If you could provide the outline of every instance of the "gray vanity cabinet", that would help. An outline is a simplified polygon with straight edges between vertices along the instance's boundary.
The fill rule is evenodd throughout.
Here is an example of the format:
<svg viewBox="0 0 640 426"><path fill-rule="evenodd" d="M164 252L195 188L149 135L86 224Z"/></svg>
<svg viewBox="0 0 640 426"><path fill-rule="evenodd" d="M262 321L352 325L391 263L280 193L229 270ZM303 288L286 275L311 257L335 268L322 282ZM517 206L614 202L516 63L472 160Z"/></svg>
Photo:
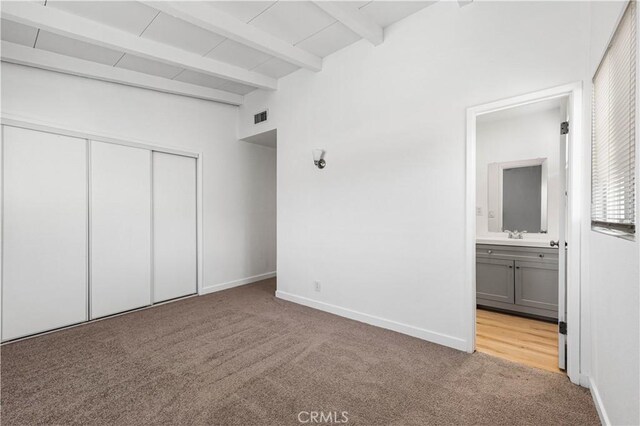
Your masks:
<svg viewBox="0 0 640 426"><path fill-rule="evenodd" d="M490 259L478 259L476 269L476 289L477 297L487 300L492 300L507 303L514 303L514 266L512 260Z"/></svg>
<svg viewBox="0 0 640 426"><path fill-rule="evenodd" d="M558 256L557 249L545 248L491 245L478 244L476 251L476 289L477 305L491 307L513 312L557 319L558 303Z"/></svg>

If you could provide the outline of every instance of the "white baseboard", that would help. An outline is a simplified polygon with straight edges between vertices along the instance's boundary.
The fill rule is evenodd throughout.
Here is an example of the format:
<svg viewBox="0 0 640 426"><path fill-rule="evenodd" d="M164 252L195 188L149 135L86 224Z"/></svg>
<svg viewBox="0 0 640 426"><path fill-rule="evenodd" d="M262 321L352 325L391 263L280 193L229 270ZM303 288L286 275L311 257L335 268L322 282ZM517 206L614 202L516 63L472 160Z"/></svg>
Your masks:
<svg viewBox="0 0 640 426"><path fill-rule="evenodd" d="M579 377L579 385L588 389L590 388L590 376L586 374L582 373L581 373Z"/></svg>
<svg viewBox="0 0 640 426"><path fill-rule="evenodd" d="M602 401L599 391L595 383L591 377L589 379L589 386L595 406L600 419L602 425L606 425L607 426L612 424L610 422Z"/></svg>
<svg viewBox="0 0 640 426"><path fill-rule="evenodd" d="M404 334L424 340L463 351L466 351L467 346L467 342L463 339L424 329L390 320L371 315L334 305L281 291L277 290L275 296L281 299L299 304L347 318Z"/></svg>
<svg viewBox="0 0 640 426"><path fill-rule="evenodd" d="M276 276L276 271L272 271L274 272L270 272L249 277L237 280L219 284L208 286L202 288L199 294L202 295L236 287L248 284L266 279L272 278Z"/></svg>

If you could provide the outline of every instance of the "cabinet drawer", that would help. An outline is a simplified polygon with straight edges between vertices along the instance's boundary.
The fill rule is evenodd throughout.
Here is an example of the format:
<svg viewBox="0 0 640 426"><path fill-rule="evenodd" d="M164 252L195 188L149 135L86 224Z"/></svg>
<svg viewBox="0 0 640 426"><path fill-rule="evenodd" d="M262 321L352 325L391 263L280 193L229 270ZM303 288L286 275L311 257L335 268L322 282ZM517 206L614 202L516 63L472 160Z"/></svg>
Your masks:
<svg viewBox="0 0 640 426"><path fill-rule="evenodd" d="M558 253L557 249L549 248L521 247L516 247L493 245L476 245L476 254L477 258L489 258L509 260L536 261L535 262L553 263L557 264L558 260Z"/></svg>

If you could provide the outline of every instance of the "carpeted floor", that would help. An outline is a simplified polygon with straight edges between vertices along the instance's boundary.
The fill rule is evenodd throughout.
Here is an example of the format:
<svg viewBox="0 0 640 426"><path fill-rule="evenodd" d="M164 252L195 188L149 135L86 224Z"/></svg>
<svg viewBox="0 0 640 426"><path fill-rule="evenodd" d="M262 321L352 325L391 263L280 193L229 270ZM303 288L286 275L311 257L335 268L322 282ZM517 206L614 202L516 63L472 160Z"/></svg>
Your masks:
<svg viewBox="0 0 640 426"><path fill-rule="evenodd" d="M565 376L514 364L483 354L468 354L280 300L274 298L275 280L268 281L178 302L3 346L2 349L2 425L62 424L191 425L297 425L299 412L337 412L338 421L345 410L350 425L507 424L599 424L589 391L571 384ZM302 413L300 420L309 420L309 414Z"/></svg>

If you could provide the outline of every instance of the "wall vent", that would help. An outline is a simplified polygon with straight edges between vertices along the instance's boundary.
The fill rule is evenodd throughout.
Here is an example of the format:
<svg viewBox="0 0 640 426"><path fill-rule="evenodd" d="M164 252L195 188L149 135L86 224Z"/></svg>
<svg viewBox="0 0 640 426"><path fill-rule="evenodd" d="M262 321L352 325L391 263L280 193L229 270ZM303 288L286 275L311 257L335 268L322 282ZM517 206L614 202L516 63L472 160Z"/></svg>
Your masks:
<svg viewBox="0 0 640 426"><path fill-rule="evenodd" d="M267 121L267 110L265 110L254 115L254 124L262 123L263 122Z"/></svg>

